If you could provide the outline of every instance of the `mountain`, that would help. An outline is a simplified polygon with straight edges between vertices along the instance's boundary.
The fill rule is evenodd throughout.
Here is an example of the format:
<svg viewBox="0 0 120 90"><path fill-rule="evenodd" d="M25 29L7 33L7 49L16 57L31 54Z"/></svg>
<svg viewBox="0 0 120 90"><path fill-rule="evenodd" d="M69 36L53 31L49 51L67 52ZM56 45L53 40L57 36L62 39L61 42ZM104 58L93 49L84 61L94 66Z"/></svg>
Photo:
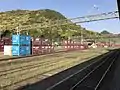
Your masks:
<svg viewBox="0 0 120 90"><path fill-rule="evenodd" d="M29 26L30 24L31 29L27 29L27 31L21 31L21 33L24 33L29 32L30 35L36 37L42 36L42 37L55 39L58 38L66 38L64 39L70 38L74 36L80 36L81 34L81 30L84 37L89 37L90 34L93 35L96 33L91 31L84 29L86 28L82 28L79 24L79 26L74 24L73 23L69 21L67 25L60 25L48 28L33 28L38 26L43 27L43 26L45 27L54 25L57 20L61 20L68 19L60 13L56 11L48 9L45 9L41 10L14 10L5 12L1 12L0 15L0 23L1 21L0 25L1 35L2 33L5 37L5 35L10 35L16 31L15 28L19 26ZM61 23L63 22L58 22ZM97 34L99 35L98 32ZM7 34L6 33L7 31Z"/></svg>
<svg viewBox="0 0 120 90"><path fill-rule="evenodd" d="M100 33L103 34L112 34L106 30L104 30Z"/></svg>

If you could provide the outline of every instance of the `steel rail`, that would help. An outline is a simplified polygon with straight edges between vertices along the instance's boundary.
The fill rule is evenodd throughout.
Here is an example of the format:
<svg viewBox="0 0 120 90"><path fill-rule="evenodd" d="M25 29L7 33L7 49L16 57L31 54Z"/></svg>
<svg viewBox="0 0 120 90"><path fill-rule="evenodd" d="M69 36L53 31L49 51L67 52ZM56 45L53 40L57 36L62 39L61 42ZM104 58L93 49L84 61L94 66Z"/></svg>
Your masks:
<svg viewBox="0 0 120 90"><path fill-rule="evenodd" d="M88 90L88 88L91 90L92 89L92 90L97 90L97 88L99 85L101 81L104 78L104 75L106 75L107 72L107 73L112 64L111 66L116 58L116 55L113 55L113 58L104 61L104 63L101 63L101 65L99 65L88 74L81 80L76 84L70 90L79 90L81 86L81 88L84 88L84 90ZM88 85L92 83L92 81L90 81L91 80L91 78L94 78L94 77L91 77L92 75L96 75L94 74L96 71L104 70L103 68L106 67L105 71L104 71L105 73L102 74L102 77L100 77L100 80L97 82L97 80L95 81L95 83L93 82L94 84L93 85ZM118 52L117 52L117 55L118 55ZM94 85L95 85L95 88L94 88ZM87 86L86 84L88 84ZM97 85L96 84L97 83ZM107 65L108 64L108 65ZM102 67L102 68L101 68ZM97 76L96 76L97 77ZM90 82L91 82L91 83ZM97 86L98 85L98 86Z"/></svg>
<svg viewBox="0 0 120 90"><path fill-rule="evenodd" d="M109 59L110 57L107 57L108 56L108 54L110 54L111 57L111 55L113 52L106 54L104 57L99 58L100 59L92 63L80 70L64 79L63 80L55 84L47 89L47 90L56 90L59 89L59 87L62 87L63 88L64 85L65 85L65 87L67 87L67 85L65 85L65 83L71 84L70 82L72 82L72 80L70 80L72 78L76 76L77 77L77 75L79 75L79 73L83 72L83 71L86 72L85 70L90 68L90 67L94 68L98 64L101 62L101 60L102 60L106 58ZM88 74L90 71L88 70ZM94 67L91 66L95 65ZM69 87L66 90L70 90L68 89ZM83 78L84 76L82 77ZM97 63L97 64L96 64ZM96 64L96 65L95 64ZM81 77L81 76L80 76ZM73 80L74 81L74 80ZM63 86L62 85L63 85ZM72 86L72 85L71 85Z"/></svg>
<svg viewBox="0 0 120 90"><path fill-rule="evenodd" d="M54 71L58 71L59 70L65 66L67 65L63 65L61 66L60 67L49 70L46 71L39 74L37 74L33 76L23 79L11 84L1 87L0 88L0 89L4 89L3 90L12 86L20 83L27 80L40 76L38 77L42 76L40 77L44 76L44 74ZM48 66L52 66L54 65L50 65ZM80 61L77 62L80 63Z"/></svg>

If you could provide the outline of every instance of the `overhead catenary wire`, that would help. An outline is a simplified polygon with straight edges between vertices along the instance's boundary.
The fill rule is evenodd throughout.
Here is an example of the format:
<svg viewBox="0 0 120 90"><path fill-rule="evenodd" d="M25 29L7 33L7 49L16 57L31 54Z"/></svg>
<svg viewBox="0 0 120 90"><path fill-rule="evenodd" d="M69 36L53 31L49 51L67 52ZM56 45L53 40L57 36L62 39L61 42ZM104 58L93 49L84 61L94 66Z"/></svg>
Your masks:
<svg viewBox="0 0 120 90"><path fill-rule="evenodd" d="M91 15L80 17L70 19L58 20L54 21L50 21L50 23L53 23L49 25L51 26L44 26L36 24L34 25L23 26L19 27L20 29L20 31L29 29L42 28L46 28L58 26L63 25L72 24L83 23L97 21L101 20L114 19L119 17L118 12L119 11L112 11L114 12L100 13L102 14Z"/></svg>
<svg viewBox="0 0 120 90"><path fill-rule="evenodd" d="M49 23L48 21L49 25L44 25L44 23L39 24L35 24L22 26L23 25L18 26L19 34L21 30L22 31L34 29L37 29L48 28L60 26L65 25L71 24L71 25L79 23L84 23L96 21L105 20L110 19L114 19L119 18L118 11L113 11L111 12L103 13L92 15L90 15L79 17L68 19L59 20L53 21L49 21ZM10 28L10 30L14 30L12 31L17 32L17 29L15 28Z"/></svg>

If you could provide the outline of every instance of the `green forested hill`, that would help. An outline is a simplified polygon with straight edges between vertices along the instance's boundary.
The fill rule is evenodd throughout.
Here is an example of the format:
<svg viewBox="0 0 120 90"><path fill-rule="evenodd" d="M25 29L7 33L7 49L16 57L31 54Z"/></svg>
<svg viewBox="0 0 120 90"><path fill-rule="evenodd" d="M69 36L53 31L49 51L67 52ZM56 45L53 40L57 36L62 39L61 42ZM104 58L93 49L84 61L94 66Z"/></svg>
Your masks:
<svg viewBox="0 0 120 90"><path fill-rule="evenodd" d="M67 18L60 13L53 10L45 9L43 10L36 10L32 11L26 10L15 10L11 11L3 12L0 13L0 29L3 34L6 35L12 34L14 30L13 29L17 27L18 26L23 26L30 25L34 27L34 25L43 26L49 26L55 24L53 23L49 23L49 21L53 21L65 19ZM84 37L87 37L92 36L96 33L95 32L89 31L84 28L84 31L83 28L80 26L78 26L74 24L67 24L67 25L51 27L52 28L40 28L32 29L28 30L29 34L32 36L36 37L40 36L44 36L46 38L53 38L51 39L60 38L67 38L75 36L80 36L81 32L82 29L82 33ZM23 33L25 33L24 31ZM12 28L12 31L11 29Z"/></svg>

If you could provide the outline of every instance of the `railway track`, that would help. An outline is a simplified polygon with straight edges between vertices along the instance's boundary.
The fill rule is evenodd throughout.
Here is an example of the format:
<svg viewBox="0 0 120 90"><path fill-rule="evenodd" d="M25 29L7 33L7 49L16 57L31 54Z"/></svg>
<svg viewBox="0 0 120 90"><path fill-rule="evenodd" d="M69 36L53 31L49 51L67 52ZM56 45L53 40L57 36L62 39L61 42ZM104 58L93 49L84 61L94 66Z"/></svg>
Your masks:
<svg viewBox="0 0 120 90"><path fill-rule="evenodd" d="M66 69L65 66L67 66L66 64L62 65L55 68L54 68L54 65L56 65L56 62L53 63L52 64L47 64L44 66L43 67L48 67L49 68L49 67L53 67L49 69L44 69L43 72L40 72L36 74L29 77L19 80L12 83L4 86L6 86L0 87L1 89L3 89L3 90L7 88L7 90L10 90L8 88L14 86L14 85L18 84L24 81L40 76L39 77L43 77L44 76L44 78L47 76L48 77L46 74L48 73L52 73L52 72L59 72ZM27 74L30 75L30 73L34 73L35 71L38 71L39 66L38 67L34 67L34 68L32 66L31 69L33 69L33 71L28 72L28 69L26 69L27 70L27 72L24 72L24 73L20 74L17 75L17 77L24 75L25 76L26 75L27 76ZM13 72L7 73L8 75L13 74ZM6 78L6 80L14 77L8 77L8 78ZM78 61L76 63L80 63L80 61ZM18 71L15 71L14 73L18 72ZM60 63L64 63L65 61ZM70 64L68 64L68 67ZM3 78L4 80L5 78ZM4 75L4 74L1 74ZM57 62L57 63L59 63ZM35 69L36 68L36 70ZM72 64L72 63L71 63ZM42 69L42 68L41 68ZM4 77L4 76L3 77ZM0 80L1 80L1 79Z"/></svg>
<svg viewBox="0 0 120 90"><path fill-rule="evenodd" d="M3 63L16 62L14 63L24 62L32 61L28 59L30 58L41 57L43 58L48 56L48 57L52 56L50 57L54 56L58 56L58 58L61 53L63 54L63 55L68 52L69 53L70 52L79 51L83 52L82 51L85 51L83 50L81 51L82 50L60 50L62 51L57 51L49 53L41 54L36 55L22 56L17 56L13 57L5 58L0 59L0 66L3 65L5 64ZM26 60L21 60L24 59Z"/></svg>
<svg viewBox="0 0 120 90"><path fill-rule="evenodd" d="M63 59L68 58L76 58L79 54L78 52L78 54L74 56L74 54L72 57L72 53L68 52L70 53L65 54L67 53L61 53L52 55L48 56L50 55L46 56L40 56L32 58L29 58L29 60L24 59L22 60L17 60L13 62L8 62L0 63L0 73L5 73L10 72L19 71L20 69L24 70L24 68L31 67L29 68L40 66L43 64L43 66L45 62L46 64L49 63L54 63L55 60L58 60L56 62ZM85 58L83 59L88 59L89 57ZM1 74L0 75L1 77Z"/></svg>
<svg viewBox="0 0 120 90"><path fill-rule="evenodd" d="M42 60L34 60L33 62L33 58L32 60L27 60L24 62L24 60L20 60L13 62L11 62L11 64L15 64L19 63L21 64L26 62L26 63L31 62L31 63L23 65L16 67L10 68L10 66L9 66L3 70L1 69L0 69L0 90L11 90L11 88L14 89L14 87L17 88L17 86L22 85L26 85L24 84L20 84L26 81L30 82L29 81L29 80L34 79L36 77L40 77L40 81L41 80L50 76L57 73L67 69L71 67L80 63L82 62L79 60L75 61L74 59L79 54L75 53L75 57L74 54L72 57L72 53L67 54L67 57L64 51L62 54L57 53L55 54L54 54L56 58L56 59L54 58L50 60L48 59L46 60L45 61L43 56ZM66 63L66 59L65 61L64 58L70 59L70 60L71 61ZM6 63L1 63L0 68L1 68L6 64L7 65ZM90 58L91 57L87 57L86 59ZM71 58L74 60L72 60L69 58ZM49 56L54 56L52 55L51 55ZM31 58L33 57L29 57ZM15 82L14 80L15 78ZM73 57L74 56L74 57L73 59Z"/></svg>
<svg viewBox="0 0 120 90"><path fill-rule="evenodd" d="M108 72L110 72L111 69L116 60L118 59L120 51L118 50L116 50L114 51L108 55L104 57L100 60L97 60L99 61L93 63L82 69L77 71L77 72L60 81L49 87L48 87L45 89L44 90L102 90L104 89L100 89L103 87L102 82L106 83L104 82L106 81L104 81L107 76ZM42 90L44 89L40 89Z"/></svg>
<svg viewBox="0 0 120 90"><path fill-rule="evenodd" d="M73 60L72 62L72 59L70 64L69 62L67 63L65 62L67 61L62 58L67 58L69 59L72 57L70 53L68 56L64 55L67 57L57 57L60 55L56 56L57 59L54 58L53 60L44 60L37 62L33 64L33 63L26 65L10 69L2 70L0 70L0 78L1 84L0 82L1 86L0 89L5 90L3 89L7 90L11 90L7 88L15 86L16 87L15 85L28 80L36 77L41 77L45 78L49 76L50 75L45 75L48 73L52 73L54 74L58 72L62 71L66 69L75 64L77 65L78 64L82 62L79 60L75 61ZM25 78L18 80L14 81L13 78L14 79L16 78L20 76L25 77ZM12 82L6 84L5 82L9 82L10 80L14 82L10 83ZM38 71L42 70L43 71L39 72ZM39 73L33 74L36 72L37 72ZM91 58L89 57L85 59ZM4 85L2 83L3 81ZM69 56L70 58L68 58ZM55 73L53 73L54 71ZM30 75L32 76L29 76Z"/></svg>
<svg viewBox="0 0 120 90"><path fill-rule="evenodd" d="M0 71L0 77L5 75L18 72L24 70L28 70L34 68L36 68L42 66L47 66L51 63L53 63L53 64L57 62L61 62L59 61L51 61L47 62L48 61L44 62L37 63L33 65L26 65L19 67L11 69ZM61 59L63 58L58 58Z"/></svg>
<svg viewBox="0 0 120 90"><path fill-rule="evenodd" d="M46 61L38 63L38 64L31 65L27 65L26 67L26 64L23 68L23 66L21 67L11 69L3 71L0 71L0 80L2 80L2 77L4 81L6 79L7 82L7 79L16 78L14 77L16 74L17 77L22 76L26 76L24 75L28 76L30 73L34 73L36 70L36 73L39 69L45 71L43 72L38 72L41 73L36 75L36 76L43 75L46 73L60 69L62 67L54 68L55 67L53 66L57 64L55 63L60 63L64 62L62 63L66 62L60 59L64 59L62 58L60 58L56 60L51 60L50 62L48 59L49 62ZM28 77L23 80L20 80L11 84L5 86L2 88L10 86L17 83L18 81L18 83L26 80L32 78L34 78L34 76L30 77ZM49 69L47 68L52 67L53 67L53 68ZM45 69L46 67L47 69L48 70ZM46 70L43 70L44 69ZM23 73L20 73L21 72ZM6 77L8 78L5 78Z"/></svg>
<svg viewBox="0 0 120 90"><path fill-rule="evenodd" d="M4 71L2 72L4 72L15 69L16 68L13 68L9 67L12 65L13 66L14 64L14 67L20 67L21 66L21 68L24 67L28 66L27 65L27 64L31 64L31 66L35 64L38 65L38 63L42 61L45 62L46 61L47 62L48 61L49 62L48 58L53 59L57 59L61 58L61 59L65 57L66 53L64 52L59 53L61 52L57 53L56 53L45 55L37 56L33 57L35 56L31 57L17 58L15 60L11 60L11 58L5 60L4 58L5 61L0 61L0 72ZM8 68L8 69L3 67L8 66L9 66ZM24 64L27 63L26 65L23 66L22 64ZM20 66L18 64L21 64ZM73 52L68 52L71 53Z"/></svg>
<svg viewBox="0 0 120 90"><path fill-rule="evenodd" d="M22 56L17 56L13 57L5 58L0 59L0 63L6 61L4 62L9 62L10 59L11 61L11 62L16 60L17 59L21 60L19 59L21 59L33 57L44 56L48 55L49 56L53 56L55 54L61 53L61 52L65 53L68 52L72 52L70 51L64 50L62 51L58 51L50 53L40 54L34 55ZM73 50L76 51L78 50Z"/></svg>
<svg viewBox="0 0 120 90"><path fill-rule="evenodd" d="M57 58L57 60L53 60L49 61L49 60L38 62L40 63L37 63L25 65L18 67L10 69L0 71L0 77L8 74L19 72L24 70L28 70L34 68L41 67L42 66L46 67L50 65L48 64L55 64L59 62L61 62L64 57L60 57L62 58ZM86 59L90 59L92 57L87 57L89 58L84 58Z"/></svg>

